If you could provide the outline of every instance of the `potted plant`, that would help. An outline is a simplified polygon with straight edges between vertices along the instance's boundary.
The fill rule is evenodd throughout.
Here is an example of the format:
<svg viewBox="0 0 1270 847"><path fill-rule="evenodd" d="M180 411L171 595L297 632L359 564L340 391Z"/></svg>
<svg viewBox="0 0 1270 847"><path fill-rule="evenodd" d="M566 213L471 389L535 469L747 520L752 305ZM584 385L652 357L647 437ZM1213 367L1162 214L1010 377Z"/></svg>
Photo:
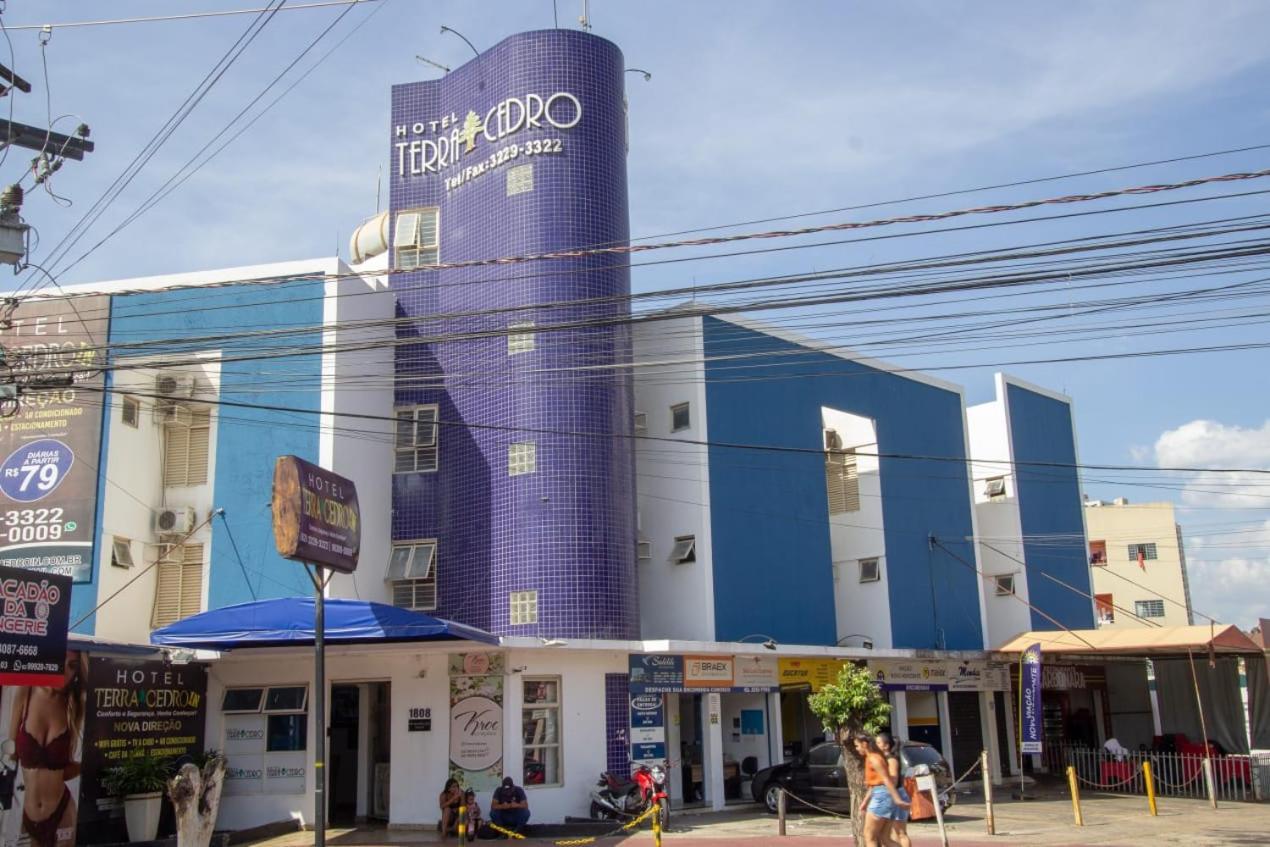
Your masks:
<svg viewBox="0 0 1270 847"><path fill-rule="evenodd" d="M109 795L122 798L129 840L133 842L150 841L156 837L162 808L163 793L170 773L170 766L166 759L142 756L124 760L121 764L107 771L102 780L102 786Z"/></svg>

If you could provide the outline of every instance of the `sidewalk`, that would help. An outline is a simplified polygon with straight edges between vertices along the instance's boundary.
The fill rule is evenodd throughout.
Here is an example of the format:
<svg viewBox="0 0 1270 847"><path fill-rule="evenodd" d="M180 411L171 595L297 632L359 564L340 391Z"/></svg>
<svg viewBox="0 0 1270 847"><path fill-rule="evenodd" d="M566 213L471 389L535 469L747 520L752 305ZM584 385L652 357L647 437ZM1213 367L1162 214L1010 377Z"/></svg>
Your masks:
<svg viewBox="0 0 1270 847"><path fill-rule="evenodd" d="M1246 847L1270 843L1270 803L1225 803L1214 812L1205 801L1161 799L1158 818L1149 816L1144 798L1090 794L1081 797L1085 827L1074 826L1070 800L1063 793L1048 791L1025 803L1008 799L995 805L997 836L986 835L981 799L961 796L946 820L951 844L960 847L999 847L1022 844L1050 847L1137 847L1148 843L1152 847ZM819 814L791 813L787 821L787 837L778 837L775 817L751 807L743 810L672 815L672 829L663 836L666 847L822 847L850 843L850 821ZM333 847L384 847L441 843L434 831L365 829L331 829L326 840ZM921 847L933 847L940 843L934 820L910 824L911 840ZM312 847L312 832L301 832L257 842L252 847ZM593 842L607 847L650 847L653 835L646 830L637 834ZM547 847L555 841L535 838L519 842L527 846ZM477 845L501 842L476 841ZM457 840L445 842L458 847Z"/></svg>

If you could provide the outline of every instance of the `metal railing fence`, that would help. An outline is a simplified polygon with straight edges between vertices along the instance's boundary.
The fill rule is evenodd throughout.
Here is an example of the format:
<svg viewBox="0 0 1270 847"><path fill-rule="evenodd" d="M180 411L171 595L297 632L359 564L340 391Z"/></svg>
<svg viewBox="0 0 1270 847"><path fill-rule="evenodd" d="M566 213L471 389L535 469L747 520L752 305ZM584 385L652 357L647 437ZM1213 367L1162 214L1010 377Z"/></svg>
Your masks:
<svg viewBox="0 0 1270 847"><path fill-rule="evenodd" d="M1157 796L1205 799L1209 796L1203 756L1195 754L1154 752L1132 752L1117 754L1085 748L1061 747L1046 757L1046 763L1052 772L1060 772L1068 766L1074 767L1081 785L1089 790L1131 794L1145 794L1142 762L1150 761ZM1212 757L1212 772L1215 792L1219 801L1270 801L1270 755L1229 755Z"/></svg>

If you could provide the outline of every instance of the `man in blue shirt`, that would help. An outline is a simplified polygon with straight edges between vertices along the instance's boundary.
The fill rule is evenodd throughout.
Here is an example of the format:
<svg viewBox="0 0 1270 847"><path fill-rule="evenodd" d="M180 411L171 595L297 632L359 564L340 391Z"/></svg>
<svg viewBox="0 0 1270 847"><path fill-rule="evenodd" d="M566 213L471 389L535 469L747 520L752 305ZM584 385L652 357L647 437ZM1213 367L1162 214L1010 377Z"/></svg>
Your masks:
<svg viewBox="0 0 1270 847"><path fill-rule="evenodd" d="M490 821L499 826L519 833L527 824L530 817L526 794L523 789L515 785L511 776L504 778L501 786L494 791L490 808Z"/></svg>

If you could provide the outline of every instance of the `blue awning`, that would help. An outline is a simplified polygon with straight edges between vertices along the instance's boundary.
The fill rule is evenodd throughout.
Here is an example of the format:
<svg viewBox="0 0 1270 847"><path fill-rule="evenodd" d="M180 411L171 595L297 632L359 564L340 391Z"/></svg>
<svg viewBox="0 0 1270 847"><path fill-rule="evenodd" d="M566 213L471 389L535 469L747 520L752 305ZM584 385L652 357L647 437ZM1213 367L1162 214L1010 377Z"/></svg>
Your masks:
<svg viewBox="0 0 1270 847"><path fill-rule="evenodd" d="M290 597L232 605L191 616L152 632L150 641L157 645L221 651L253 647L299 646L314 643L314 597ZM326 599L325 604L325 642L332 645L420 641L465 640L497 645L498 637L482 630L389 605L348 599Z"/></svg>

